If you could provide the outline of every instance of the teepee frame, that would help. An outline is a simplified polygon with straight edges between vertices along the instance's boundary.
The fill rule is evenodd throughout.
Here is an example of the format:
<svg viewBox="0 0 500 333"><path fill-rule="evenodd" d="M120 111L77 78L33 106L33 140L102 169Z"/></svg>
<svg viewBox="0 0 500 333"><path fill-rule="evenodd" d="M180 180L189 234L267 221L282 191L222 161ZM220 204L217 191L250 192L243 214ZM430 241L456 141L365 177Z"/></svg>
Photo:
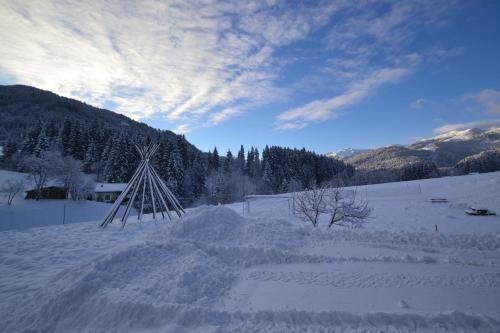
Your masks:
<svg viewBox="0 0 500 333"><path fill-rule="evenodd" d="M130 213L132 206L135 201L137 196L141 195L140 204L140 209L138 215L138 219L142 222L145 201L148 196L151 200L153 211L153 219L155 219L159 211L164 219L165 217L164 211L171 220L172 218L168 205L169 204L180 218L185 212L178 200L159 176L150 163L150 159L154 153L158 150L159 144L150 144L149 146L141 148L135 145L141 157L141 162L135 172L125 189L118 197L101 223L101 227L105 227L113 221L118 212L121 205L130 193L129 199L121 220L122 224L122 228L124 228Z"/></svg>

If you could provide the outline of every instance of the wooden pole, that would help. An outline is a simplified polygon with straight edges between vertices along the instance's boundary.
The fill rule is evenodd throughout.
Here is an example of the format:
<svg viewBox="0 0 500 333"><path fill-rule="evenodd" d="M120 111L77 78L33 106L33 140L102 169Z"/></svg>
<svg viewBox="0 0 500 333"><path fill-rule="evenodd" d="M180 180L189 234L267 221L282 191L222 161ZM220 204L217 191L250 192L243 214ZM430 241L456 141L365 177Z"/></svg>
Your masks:
<svg viewBox="0 0 500 333"><path fill-rule="evenodd" d="M121 205L127 196L131 194L130 200L127 205L121 220L122 222L122 228L124 228L130 214L131 209L140 190L142 183L142 195L140 207L138 214L138 219L142 222L146 197L147 187L149 187L149 194L151 198L153 209L153 218L156 222L157 208L160 209L163 218L165 218L164 209L170 219L172 219L167 200L180 218L185 211L179 201L166 185L155 170L150 163L150 159L159 148L159 144L151 144L146 147L135 146L141 158L141 162L124 190L118 197L111 207L100 225L105 227L112 222L118 212Z"/></svg>
<svg viewBox="0 0 500 333"><path fill-rule="evenodd" d="M143 181L142 195L141 206L140 211L138 215L138 219L142 222L143 213L145 197L146 183L146 177L143 177L144 180Z"/></svg>
<svg viewBox="0 0 500 333"><path fill-rule="evenodd" d="M135 180L142 171L146 164L142 163L141 163L139 167L134 174L131 180L127 185L125 189L119 196L110 209L107 214L105 218L101 223L101 227L105 227L110 223L111 223L115 216L123 200L131 189L132 185L135 181Z"/></svg>

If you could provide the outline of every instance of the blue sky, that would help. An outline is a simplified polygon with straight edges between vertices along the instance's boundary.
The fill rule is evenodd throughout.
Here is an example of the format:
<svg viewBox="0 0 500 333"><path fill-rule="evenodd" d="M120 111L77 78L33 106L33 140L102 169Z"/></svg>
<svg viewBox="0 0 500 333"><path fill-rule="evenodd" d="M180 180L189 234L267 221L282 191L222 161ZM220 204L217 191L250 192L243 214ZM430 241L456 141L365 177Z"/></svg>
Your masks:
<svg viewBox="0 0 500 333"><path fill-rule="evenodd" d="M119 112L155 127L185 134L189 141L206 151L216 145L220 151L236 150L240 144L262 148L265 144L305 148L324 153L347 147L368 148L398 143L403 144L450 130L500 125L500 1L427 1L423 0L389 1L223 1L23 1L5 0L0 9L0 84L28 84Z"/></svg>

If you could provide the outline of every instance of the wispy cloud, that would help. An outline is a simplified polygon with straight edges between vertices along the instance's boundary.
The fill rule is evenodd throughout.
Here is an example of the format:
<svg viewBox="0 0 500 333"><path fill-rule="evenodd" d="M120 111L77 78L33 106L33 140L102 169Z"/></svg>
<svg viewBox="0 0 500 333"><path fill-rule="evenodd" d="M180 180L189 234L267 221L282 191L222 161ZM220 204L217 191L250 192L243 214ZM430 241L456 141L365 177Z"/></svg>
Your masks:
<svg viewBox="0 0 500 333"><path fill-rule="evenodd" d="M182 123L174 129L172 130L177 134L184 134L189 133L192 129L189 124L185 123Z"/></svg>
<svg viewBox="0 0 500 333"><path fill-rule="evenodd" d="M418 98L418 99L414 101L411 103L411 107L414 109L421 109L425 107L430 105L432 102L431 100L424 98Z"/></svg>
<svg viewBox="0 0 500 333"><path fill-rule="evenodd" d="M486 110L489 114L500 114L500 90L485 89L477 93L468 93L464 95L463 99L466 101L473 101L477 103Z"/></svg>
<svg viewBox="0 0 500 333"><path fill-rule="evenodd" d="M489 120L483 120L464 123L450 124L438 127L433 131L437 134L442 134L447 132L461 130L474 128L487 129L498 126L500 126L500 119L491 119Z"/></svg>
<svg viewBox="0 0 500 333"><path fill-rule="evenodd" d="M301 107L286 111L280 114L276 118L278 123L276 128L282 130L295 130L303 128L313 123L333 118L339 116L338 110L358 102L364 99L375 92L377 88L385 84L395 82L409 73L410 69L400 68L386 68L375 71L360 81L352 83L349 89L342 94L332 98L313 101Z"/></svg>
<svg viewBox="0 0 500 333"><path fill-rule="evenodd" d="M314 82L325 87L335 87L327 92L336 97L323 98L277 116L280 129L300 129L311 123L335 117L342 107L359 102L381 85L403 76L426 57L443 57L457 55L461 50L441 46L428 52L404 51L403 47L411 44L418 28L440 25L453 3L416 0L400 2L375 1L371 4L320 0L313 2L275 0L241 1L225 1L183 0L126 2L115 0L90 2L70 0L23 1L5 0L0 7L0 77L8 77L19 83L32 85L100 106L115 105L117 111L136 119L160 116L179 127L175 131L184 132L198 128L215 125L269 103L293 98L300 85L296 83L282 84L283 70L299 59L298 48L290 51L292 44L302 41L311 42L308 38L322 27L320 37L314 36L314 52L326 53L326 63L317 72L311 71Z"/></svg>
<svg viewBox="0 0 500 333"><path fill-rule="evenodd" d="M160 2L156 1L124 2L116 0L91 2L79 1L25 1L5 0L0 7L0 73L14 77L17 82L32 85L102 106L107 102L116 105L117 111L137 119L162 114L168 119L175 122L190 123L190 128L209 119L214 125L238 113L228 111L216 113L221 109L231 110L237 103L239 107L264 104L286 95L286 90L275 85L280 62L275 57L276 49L306 37L310 31L327 22L336 6L320 4L306 7L301 5L284 6L280 1L230 2L187 1L179 0Z"/></svg>
<svg viewBox="0 0 500 333"><path fill-rule="evenodd" d="M461 47L430 46L426 48L414 47L413 43L419 31L436 27L446 22L446 15L453 8L454 2L440 3L429 1L415 1L378 3L368 7L361 4L344 7L334 14L332 21L334 22L326 38L326 42L332 54L319 71L300 80L296 85L297 89L331 90L332 98L315 100L303 106L286 111L276 117L277 123L276 128L282 130L295 130L303 128L313 123L327 120L340 116L339 110L345 107L359 102L375 92L377 88L387 83L395 82L417 69L422 63L442 61L447 58L460 55L463 51ZM416 108L423 107L429 100L421 99L412 104ZM341 86L349 88L338 91Z"/></svg>
<svg viewBox="0 0 500 333"><path fill-rule="evenodd" d="M219 112L214 113L209 117L213 125L218 124L230 118L231 117L233 117L242 113L241 110L233 108L228 108L224 110Z"/></svg>

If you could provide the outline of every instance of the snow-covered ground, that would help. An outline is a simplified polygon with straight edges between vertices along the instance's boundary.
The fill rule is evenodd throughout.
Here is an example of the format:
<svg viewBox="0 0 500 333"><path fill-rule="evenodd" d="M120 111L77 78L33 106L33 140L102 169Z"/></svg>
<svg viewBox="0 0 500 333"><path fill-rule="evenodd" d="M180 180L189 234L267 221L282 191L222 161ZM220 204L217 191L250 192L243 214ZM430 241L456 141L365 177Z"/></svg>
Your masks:
<svg viewBox="0 0 500 333"><path fill-rule="evenodd" d="M0 203L0 231L18 229L75 223L100 220L110 208L112 204L99 202L83 200L79 201L67 200L26 200L18 198L11 206L5 205Z"/></svg>
<svg viewBox="0 0 500 333"><path fill-rule="evenodd" d="M191 209L183 219L167 222L132 222L122 231L117 223L102 231L95 223L81 223L0 232L0 332L27 331L54 332L82 331L105 332L412 332L500 332L500 216L475 217L465 215L464 211L469 205L485 207L500 213L500 173L485 174L359 187L358 194L367 198L374 209L374 218L362 229L324 228L315 229L289 215L287 201L268 198L252 202L251 210L243 215L242 204ZM430 198L446 197L449 203L431 203Z"/></svg>
<svg viewBox="0 0 500 333"><path fill-rule="evenodd" d="M79 201L67 200L24 200L25 193L20 191L14 199L12 205L6 205L7 199L5 194L0 193L0 231L16 229L22 229L45 226L66 224L100 220L110 208L111 204L107 203L83 200ZM5 170L0 170L0 185L8 180L12 180L16 181L21 180L25 182L25 189L30 189L34 187L31 177L27 174ZM123 187L123 184L104 184L109 188L113 186ZM50 180L47 184L59 184L54 180ZM87 175L89 181L93 176Z"/></svg>

